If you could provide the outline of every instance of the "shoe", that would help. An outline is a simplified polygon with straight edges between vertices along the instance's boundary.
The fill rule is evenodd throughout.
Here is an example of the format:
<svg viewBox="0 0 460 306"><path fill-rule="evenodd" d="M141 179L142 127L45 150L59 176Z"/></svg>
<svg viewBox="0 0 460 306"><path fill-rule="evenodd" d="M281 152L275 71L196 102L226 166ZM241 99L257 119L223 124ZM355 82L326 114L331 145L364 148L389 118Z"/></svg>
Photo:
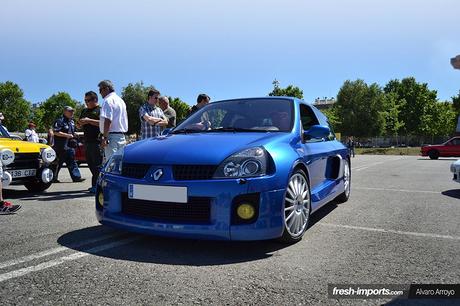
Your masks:
<svg viewBox="0 0 460 306"><path fill-rule="evenodd" d="M82 182L86 180L85 178L76 178L78 179L74 179L73 182Z"/></svg>
<svg viewBox="0 0 460 306"><path fill-rule="evenodd" d="M90 187L89 189L88 187L88 192L94 194L96 193L96 187Z"/></svg>
<svg viewBox="0 0 460 306"><path fill-rule="evenodd" d="M5 201L4 200L3 205L0 206L0 215L10 214L14 213L20 209L22 207L19 205L14 205L9 202Z"/></svg>
<svg viewBox="0 0 460 306"><path fill-rule="evenodd" d="M60 183L62 182L57 179L55 179L51 181L53 182L51 183Z"/></svg>

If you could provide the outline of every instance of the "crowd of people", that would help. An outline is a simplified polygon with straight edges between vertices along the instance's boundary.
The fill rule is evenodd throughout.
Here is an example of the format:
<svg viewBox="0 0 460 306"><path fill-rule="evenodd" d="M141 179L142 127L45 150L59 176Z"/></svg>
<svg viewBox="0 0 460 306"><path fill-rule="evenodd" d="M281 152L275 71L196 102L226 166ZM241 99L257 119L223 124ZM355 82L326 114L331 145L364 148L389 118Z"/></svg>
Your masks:
<svg viewBox="0 0 460 306"><path fill-rule="evenodd" d="M98 83L100 96L104 100L99 104L98 95L93 91L86 92L84 98L85 106L78 118L74 116L75 110L70 106L65 106L62 115L54 123L49 132L49 143L56 152L57 157L53 171L54 175L53 182L57 183L60 170L65 162L73 182L81 182L85 180L82 176L75 158L75 150L78 145L76 130L80 128L83 132L83 136L86 152L86 161L91 173L91 186L88 190L91 194L96 192L96 182L103 162L108 159L127 144L128 118L126 105L122 98L116 93L113 83L109 80L104 80ZM146 100L139 108L139 118L141 125L140 138L144 139L159 136L165 128L172 128L176 126L176 111L170 106L168 97L162 96L159 90L151 89L148 93ZM21 206L12 204L3 200L0 187L0 214L12 213L18 210ZM35 130L36 126L34 122L30 122L25 133L26 140L32 142L39 142L39 137ZM189 114L190 115L210 102L210 97L205 94L200 94L197 99L197 104L193 106ZM0 125L4 115L0 113ZM0 176L2 170L0 165Z"/></svg>

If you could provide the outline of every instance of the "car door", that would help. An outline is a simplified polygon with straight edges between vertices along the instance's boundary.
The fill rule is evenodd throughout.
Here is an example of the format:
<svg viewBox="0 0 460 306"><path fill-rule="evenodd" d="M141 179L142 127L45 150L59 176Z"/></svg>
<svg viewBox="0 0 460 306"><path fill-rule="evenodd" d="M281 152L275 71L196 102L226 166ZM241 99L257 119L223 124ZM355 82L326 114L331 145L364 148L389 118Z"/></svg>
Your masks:
<svg viewBox="0 0 460 306"><path fill-rule="evenodd" d="M443 148L442 156L460 156L460 138L454 138L447 142Z"/></svg>
<svg viewBox="0 0 460 306"><path fill-rule="evenodd" d="M310 174L310 183L312 191L312 194L321 192L323 183L326 181L326 170L327 162L330 152L334 152L334 148L331 143L325 139L312 139L306 140L305 138L302 142L302 146L304 150L304 162L308 165ZM302 132L309 130L311 126L319 124L319 120L309 105L303 104L299 104L302 128Z"/></svg>

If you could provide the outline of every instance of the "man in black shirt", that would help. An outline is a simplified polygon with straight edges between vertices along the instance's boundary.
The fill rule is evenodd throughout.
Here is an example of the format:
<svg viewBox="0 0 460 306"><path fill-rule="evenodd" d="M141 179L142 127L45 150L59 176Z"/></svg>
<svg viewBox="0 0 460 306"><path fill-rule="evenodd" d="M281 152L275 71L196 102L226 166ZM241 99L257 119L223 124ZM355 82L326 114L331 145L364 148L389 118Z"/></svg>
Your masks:
<svg viewBox="0 0 460 306"><path fill-rule="evenodd" d="M199 94L197 98L197 103L191 109L189 113L189 117L191 115L206 105L210 103L210 97L206 94Z"/></svg>
<svg viewBox="0 0 460 306"><path fill-rule="evenodd" d="M78 125L83 129L86 153L86 159L89 168L92 174L92 187L88 189L90 193L95 193L96 189L96 184L103 158L101 154L99 134L100 135L99 123L100 117L100 107L98 103L98 97L96 93L92 91L90 91L85 94L85 99L86 108L81 113Z"/></svg>
<svg viewBox="0 0 460 306"><path fill-rule="evenodd" d="M74 182L80 182L85 180L81 175L77 164L75 160L75 149L78 144L75 138L75 124L73 120L74 109L70 106L66 106L62 117L58 118L54 123L53 127L54 137L54 150L56 151L57 159L57 167L55 170L55 175L54 182L59 182L58 177L59 171L65 161L71 177Z"/></svg>

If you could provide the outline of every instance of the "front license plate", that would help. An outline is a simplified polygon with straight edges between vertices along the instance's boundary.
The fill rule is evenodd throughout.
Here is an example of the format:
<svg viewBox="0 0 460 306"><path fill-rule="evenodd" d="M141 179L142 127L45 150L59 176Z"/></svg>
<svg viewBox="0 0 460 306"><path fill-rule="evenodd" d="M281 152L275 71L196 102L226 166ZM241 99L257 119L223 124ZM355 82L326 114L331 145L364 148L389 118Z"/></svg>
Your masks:
<svg viewBox="0 0 460 306"><path fill-rule="evenodd" d="M147 185L133 184L129 184L128 189L128 197L131 199L135 199L151 201L169 202L182 203L187 203L187 187L165 186Z"/></svg>
<svg viewBox="0 0 460 306"><path fill-rule="evenodd" d="M11 174L12 178L17 178L35 176L36 174L36 169L21 169L19 170L10 170L9 173Z"/></svg>

